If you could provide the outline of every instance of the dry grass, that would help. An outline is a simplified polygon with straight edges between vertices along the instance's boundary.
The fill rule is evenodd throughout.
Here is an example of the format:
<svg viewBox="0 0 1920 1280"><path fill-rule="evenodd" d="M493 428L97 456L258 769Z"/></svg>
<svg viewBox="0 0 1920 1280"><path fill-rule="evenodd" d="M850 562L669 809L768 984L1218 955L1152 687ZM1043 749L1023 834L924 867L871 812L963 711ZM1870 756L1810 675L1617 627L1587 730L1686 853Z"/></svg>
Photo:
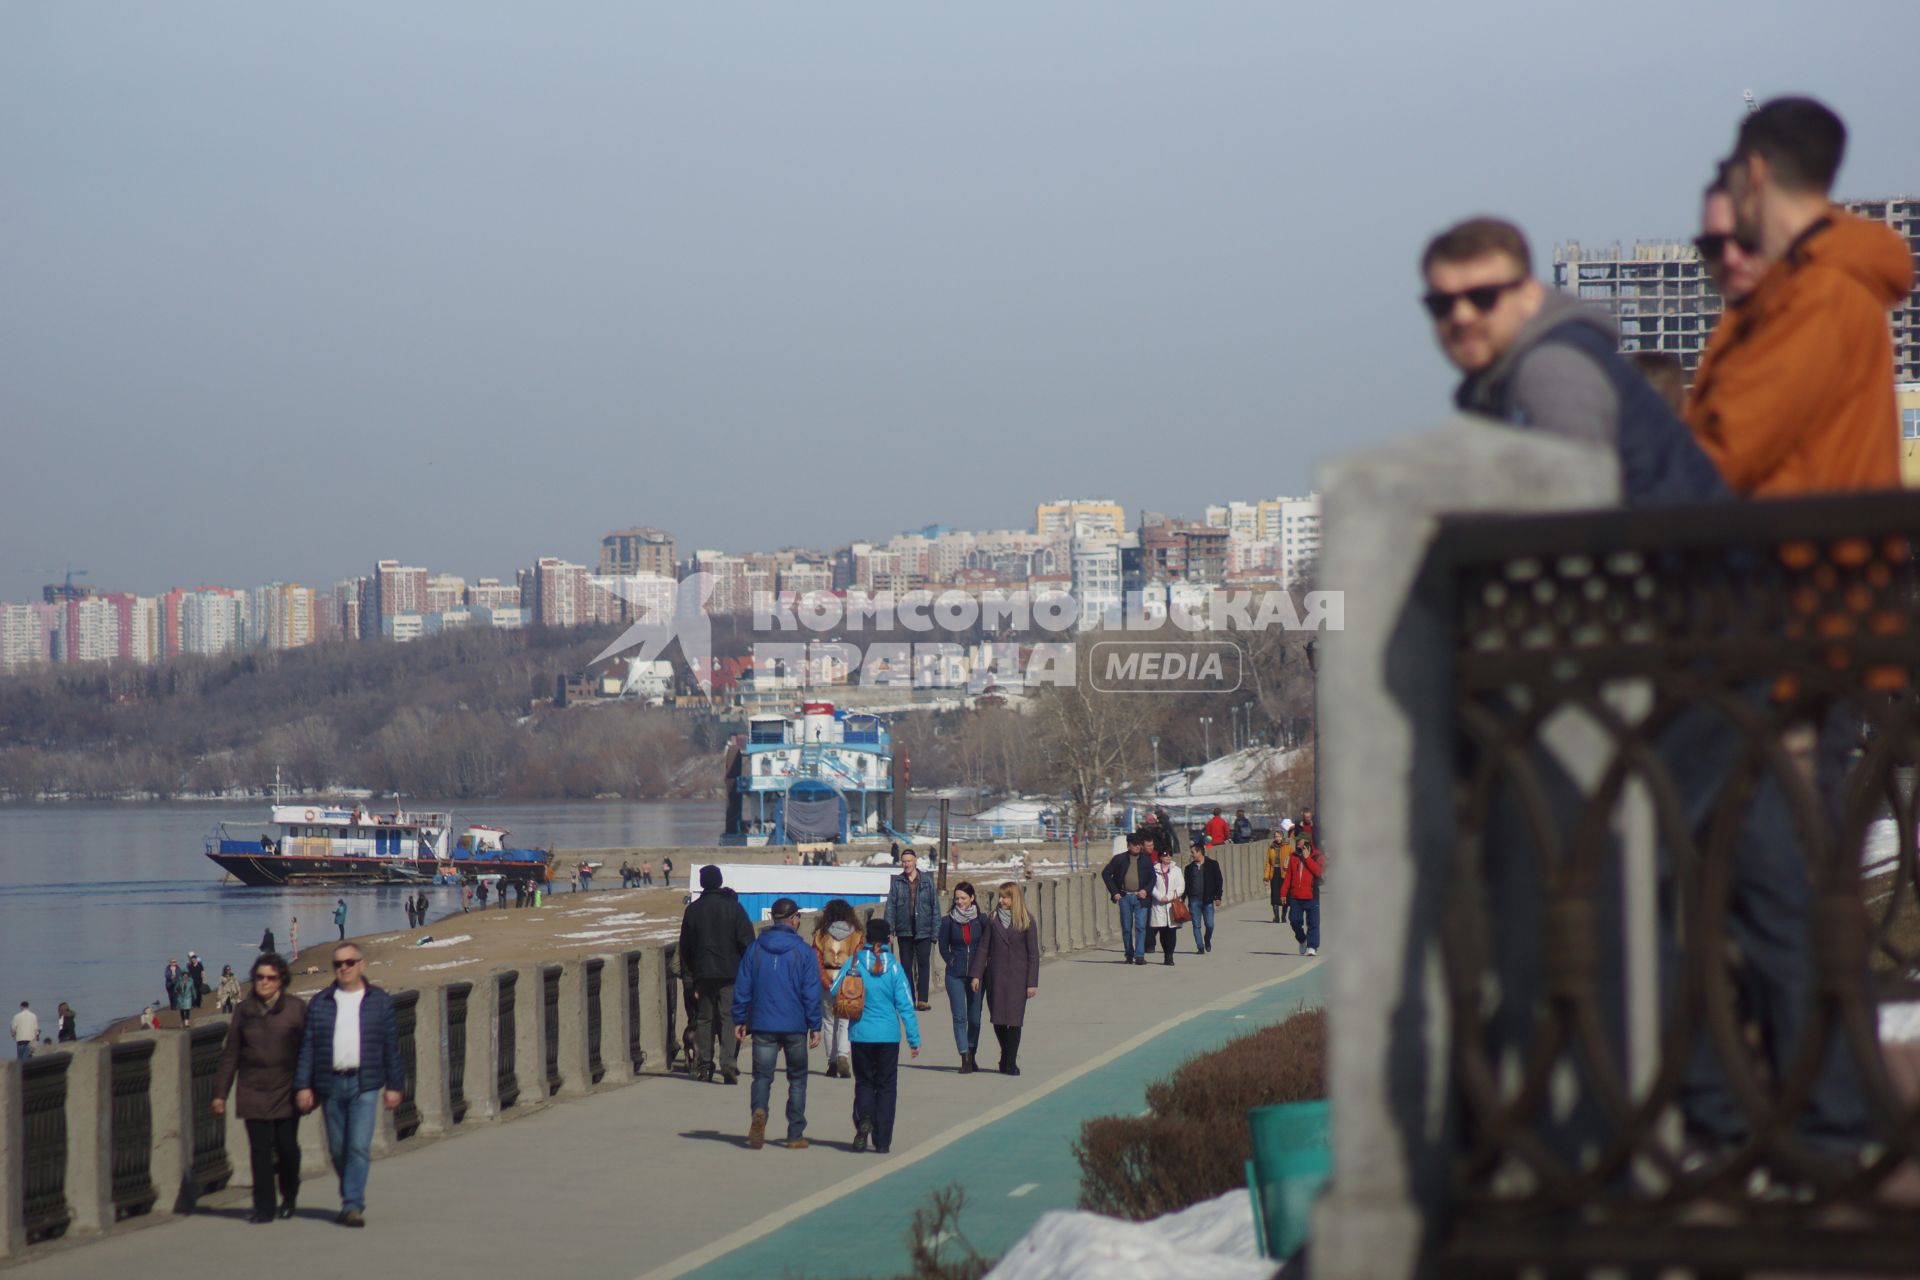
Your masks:
<svg viewBox="0 0 1920 1280"><path fill-rule="evenodd" d="M1137 1117L1105 1117L1086 1122L1074 1150L1082 1168L1081 1207L1132 1221L1153 1218L1245 1186L1244 1167L1252 1152L1246 1112L1257 1106L1325 1098L1326 1024L1323 1011L1310 1010L1232 1042L1217 1051L1191 1059L1170 1076L1147 1088L1148 1115Z"/></svg>

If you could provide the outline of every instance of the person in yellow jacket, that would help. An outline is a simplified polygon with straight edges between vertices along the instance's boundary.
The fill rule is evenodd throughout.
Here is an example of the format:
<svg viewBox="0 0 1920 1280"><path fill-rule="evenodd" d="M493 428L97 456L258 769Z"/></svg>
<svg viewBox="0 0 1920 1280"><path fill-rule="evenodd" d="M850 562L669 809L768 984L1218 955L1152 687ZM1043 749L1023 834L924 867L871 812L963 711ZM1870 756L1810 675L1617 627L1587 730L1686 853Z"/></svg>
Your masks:
<svg viewBox="0 0 1920 1280"><path fill-rule="evenodd" d="M1274 835L1267 849L1263 877L1269 886L1269 894L1274 923L1279 923L1282 901L1281 895L1286 876L1286 869L1293 851L1293 846L1288 832L1284 829Z"/></svg>

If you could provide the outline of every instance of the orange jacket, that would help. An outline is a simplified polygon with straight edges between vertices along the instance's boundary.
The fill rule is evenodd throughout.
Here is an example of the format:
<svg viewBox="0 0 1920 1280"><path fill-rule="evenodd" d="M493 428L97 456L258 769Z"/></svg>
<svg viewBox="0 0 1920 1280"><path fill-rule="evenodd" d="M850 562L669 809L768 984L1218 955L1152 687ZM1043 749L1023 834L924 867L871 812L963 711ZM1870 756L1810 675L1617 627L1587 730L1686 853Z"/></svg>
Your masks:
<svg viewBox="0 0 1920 1280"><path fill-rule="evenodd" d="M1904 240L1888 227L1852 216L1836 207L1770 269L1752 295L1724 316L1699 364L1687 419L1702 447L1737 494L1766 497L1898 487L1901 481L1891 339L1886 312L1904 298L1912 284L1913 266Z"/></svg>

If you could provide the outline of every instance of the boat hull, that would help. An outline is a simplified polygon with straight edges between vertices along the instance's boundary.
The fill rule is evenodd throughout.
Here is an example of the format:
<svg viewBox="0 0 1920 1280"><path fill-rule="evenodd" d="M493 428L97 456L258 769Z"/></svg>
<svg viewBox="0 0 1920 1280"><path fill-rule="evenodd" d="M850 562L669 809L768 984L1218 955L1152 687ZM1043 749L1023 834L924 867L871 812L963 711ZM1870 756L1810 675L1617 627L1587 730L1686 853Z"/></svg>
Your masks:
<svg viewBox="0 0 1920 1280"><path fill-rule="evenodd" d="M206 856L244 885L256 887L374 885L382 884L431 884L447 867L434 859L340 857L209 851ZM461 859L451 862L453 872L468 880L484 875L543 884L548 878L548 864L543 861L488 860L476 861Z"/></svg>

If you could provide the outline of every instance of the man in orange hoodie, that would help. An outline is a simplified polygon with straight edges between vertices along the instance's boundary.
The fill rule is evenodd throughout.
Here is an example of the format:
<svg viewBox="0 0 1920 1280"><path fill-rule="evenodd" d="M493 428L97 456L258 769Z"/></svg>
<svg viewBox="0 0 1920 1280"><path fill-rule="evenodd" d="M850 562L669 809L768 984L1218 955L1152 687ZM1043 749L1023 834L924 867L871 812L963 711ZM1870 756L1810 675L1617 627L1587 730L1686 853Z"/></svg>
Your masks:
<svg viewBox="0 0 1920 1280"><path fill-rule="evenodd" d="M1846 127L1832 111L1810 98L1781 98L1746 117L1722 174L1734 207L1736 240L1772 263L1752 295L1726 316L1697 378L1687 419L1700 443L1736 493L1764 498L1900 486L1892 348L1886 312L1906 296L1913 279L1907 247L1892 229L1852 217L1827 198L1845 151Z"/></svg>

